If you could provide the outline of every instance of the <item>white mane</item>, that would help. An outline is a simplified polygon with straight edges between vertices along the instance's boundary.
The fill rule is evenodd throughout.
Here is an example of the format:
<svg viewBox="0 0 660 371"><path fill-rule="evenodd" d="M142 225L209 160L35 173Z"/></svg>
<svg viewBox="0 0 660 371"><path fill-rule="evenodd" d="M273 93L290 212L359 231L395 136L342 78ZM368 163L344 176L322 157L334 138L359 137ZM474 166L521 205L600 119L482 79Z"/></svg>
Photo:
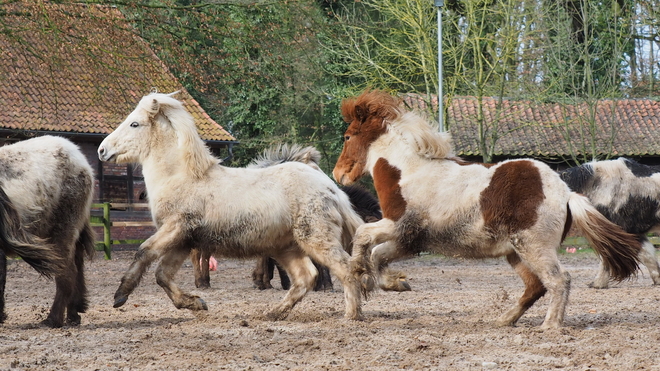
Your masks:
<svg viewBox="0 0 660 371"><path fill-rule="evenodd" d="M192 116L184 107L182 102L172 97L172 94L152 93L142 98L138 104L138 108L144 109L157 121L163 124L171 126L176 133L178 140L178 146L182 151L182 161L186 164L188 169L194 177L199 178L212 166L218 163L218 159L212 156L208 148L200 138Z"/></svg>
<svg viewBox="0 0 660 371"><path fill-rule="evenodd" d="M395 119L390 122L389 129L396 133L412 146L416 153L423 157L430 159L440 159L454 156L453 146L450 134L446 132L439 132L437 128L431 125L430 123L415 112L406 112L401 114Z"/></svg>

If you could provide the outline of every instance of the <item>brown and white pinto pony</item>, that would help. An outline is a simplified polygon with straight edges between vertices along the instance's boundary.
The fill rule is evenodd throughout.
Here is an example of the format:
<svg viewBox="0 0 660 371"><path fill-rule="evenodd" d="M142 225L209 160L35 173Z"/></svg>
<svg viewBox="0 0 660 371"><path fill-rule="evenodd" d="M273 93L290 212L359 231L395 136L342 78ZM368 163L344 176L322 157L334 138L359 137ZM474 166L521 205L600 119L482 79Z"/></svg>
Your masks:
<svg viewBox="0 0 660 371"><path fill-rule="evenodd" d="M655 248L648 238L646 234L660 232L660 168L652 166L645 165L631 159L620 158L615 160L595 161L561 171L560 176L572 190L588 197L597 210L603 214L609 220L623 228L626 232L635 234L642 243L643 248L640 252L639 260L648 270L654 285L660 285L660 267L656 258ZM609 274L601 262L598 274L590 286L596 288L608 288Z"/></svg>
<svg viewBox="0 0 660 371"><path fill-rule="evenodd" d="M517 304L497 320L498 325L514 325L529 307L547 292L550 296L550 303L542 328L556 328L562 325L570 287L570 276L561 266L556 253L573 221L592 244L614 279L623 280L636 271L640 241L603 217L586 198L571 191L555 172L543 163L530 159L505 161L492 166L465 163L453 155L449 134L439 132L417 114L403 110L398 99L383 91L367 91L359 96L345 100L342 105L342 113L349 126L345 133L343 150L333 171L334 178L342 184L350 184L369 172L372 176L384 217L381 221L362 225L354 237L353 255L367 275L373 262L379 286L387 286L391 278L381 271L391 261L422 251L433 251L444 255L471 258L491 258L504 256L525 283L525 291Z"/></svg>
<svg viewBox="0 0 660 371"><path fill-rule="evenodd" d="M48 317L41 323L50 327L61 327L65 324L76 326L81 322L80 313L84 313L88 307L87 292L84 274L84 259L94 255L95 238L89 221L94 185L93 170L77 146L65 138L53 136L43 136L0 147L0 184L3 190L0 199L0 324L6 317L4 310L4 295L6 271L6 254L21 257L41 274L55 278L55 296ZM20 229L12 233L11 229Z"/></svg>
<svg viewBox="0 0 660 371"><path fill-rule="evenodd" d="M178 309L207 310L207 304L200 298L185 292L174 282L174 276L192 249L207 250L216 257L251 258L266 255L272 256L288 271L293 284L281 302L265 315L272 319L283 319L313 286L317 272L309 257L327 266L343 284L347 319L361 318L360 276L352 270L351 257L343 248L350 245L354 232L363 223L351 207L347 197L329 177L305 164L290 162L261 169L233 168L221 166L200 138L193 119L181 102L169 95L154 93L142 98L135 109L116 130L104 139L97 152L101 161L141 164L151 212L157 231L141 245L133 262L125 273L115 294L114 307L122 306L137 286L146 270L154 262L158 262L155 271L156 281L164 290Z"/></svg>

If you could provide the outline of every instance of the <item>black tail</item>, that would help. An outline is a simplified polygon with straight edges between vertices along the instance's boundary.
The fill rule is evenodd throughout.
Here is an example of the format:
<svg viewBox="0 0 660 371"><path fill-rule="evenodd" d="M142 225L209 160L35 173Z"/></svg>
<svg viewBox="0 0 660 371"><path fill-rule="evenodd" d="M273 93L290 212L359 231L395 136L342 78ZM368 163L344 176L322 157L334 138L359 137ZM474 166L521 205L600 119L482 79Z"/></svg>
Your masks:
<svg viewBox="0 0 660 371"><path fill-rule="evenodd" d="M12 202L2 188L0 188L0 248L8 255L15 255L20 257L37 271L44 276L51 277L64 269L64 260L56 253L54 248L42 239L35 236L24 231L20 224L20 218Z"/></svg>
<svg viewBox="0 0 660 371"><path fill-rule="evenodd" d="M80 233L79 237L76 243L76 254L80 254L84 253L89 259L93 258L95 254L95 250L96 238L93 230L88 220Z"/></svg>

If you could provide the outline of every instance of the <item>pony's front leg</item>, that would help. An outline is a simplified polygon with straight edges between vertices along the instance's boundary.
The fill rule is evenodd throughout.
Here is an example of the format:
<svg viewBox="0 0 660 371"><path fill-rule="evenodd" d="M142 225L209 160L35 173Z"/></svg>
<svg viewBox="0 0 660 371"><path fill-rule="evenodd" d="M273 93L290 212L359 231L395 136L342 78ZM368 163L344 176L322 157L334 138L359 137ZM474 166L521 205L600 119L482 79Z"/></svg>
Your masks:
<svg viewBox="0 0 660 371"><path fill-rule="evenodd" d="M365 224L359 227L354 237L353 260L357 262L361 261L363 265L370 264L375 271L379 287L385 290L396 291L409 291L410 287L402 273L390 271L387 267L389 263L407 255L393 240L394 236L395 225L393 221L389 219L383 219L377 222ZM373 282L368 282L374 278L369 278L365 281L363 278L363 284L364 288L370 291L373 287ZM367 250L375 245L376 245L370 255Z"/></svg>
<svg viewBox="0 0 660 371"><path fill-rule="evenodd" d="M399 247L394 241L388 241L373 248L371 258L374 265L377 279L379 287L385 291L395 291L399 292L406 291L410 291L411 287L406 279L406 275L402 272L389 269L389 263L409 255L408 253L399 248Z"/></svg>
<svg viewBox="0 0 660 371"><path fill-rule="evenodd" d="M182 229L178 221L172 221L164 224L149 238L141 245L139 250L136 254L132 263L122 278L120 285L114 296L114 307L117 308L122 306L127 301L128 297L138 285L143 275L152 262L162 256L168 248L177 247L182 243Z"/></svg>
<svg viewBox="0 0 660 371"><path fill-rule="evenodd" d="M176 308L180 309L184 308L194 310L208 310L206 303L199 297L185 293L175 284L173 279L176 273L180 268L183 263L188 256L188 250L184 248L174 248L168 250L163 256L156 270L155 274L158 285L163 288L172 301Z"/></svg>

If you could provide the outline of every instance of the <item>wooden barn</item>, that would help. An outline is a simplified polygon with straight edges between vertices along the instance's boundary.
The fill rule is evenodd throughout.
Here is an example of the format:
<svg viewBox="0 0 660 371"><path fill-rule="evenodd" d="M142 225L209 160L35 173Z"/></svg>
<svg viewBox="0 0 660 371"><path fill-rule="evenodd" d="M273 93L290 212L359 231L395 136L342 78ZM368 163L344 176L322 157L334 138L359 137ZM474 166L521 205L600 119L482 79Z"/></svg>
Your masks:
<svg viewBox="0 0 660 371"><path fill-rule="evenodd" d="M21 8L26 4L17 2L15 15L3 15L3 20L12 32L0 33L0 139L1 145L36 136L56 135L68 138L79 145L96 171L97 183L95 202L117 202L128 203L139 202L144 190L140 170L132 166L99 163L96 153L97 147L106 135L113 131L134 108L141 97L154 90L165 93L180 91L177 97L183 101L195 118L200 135L219 157L230 157L232 146L238 142L225 129L211 118L169 71L145 42L129 29L118 10L112 7L45 3L53 23L49 29L37 23L25 13L33 10Z"/></svg>

